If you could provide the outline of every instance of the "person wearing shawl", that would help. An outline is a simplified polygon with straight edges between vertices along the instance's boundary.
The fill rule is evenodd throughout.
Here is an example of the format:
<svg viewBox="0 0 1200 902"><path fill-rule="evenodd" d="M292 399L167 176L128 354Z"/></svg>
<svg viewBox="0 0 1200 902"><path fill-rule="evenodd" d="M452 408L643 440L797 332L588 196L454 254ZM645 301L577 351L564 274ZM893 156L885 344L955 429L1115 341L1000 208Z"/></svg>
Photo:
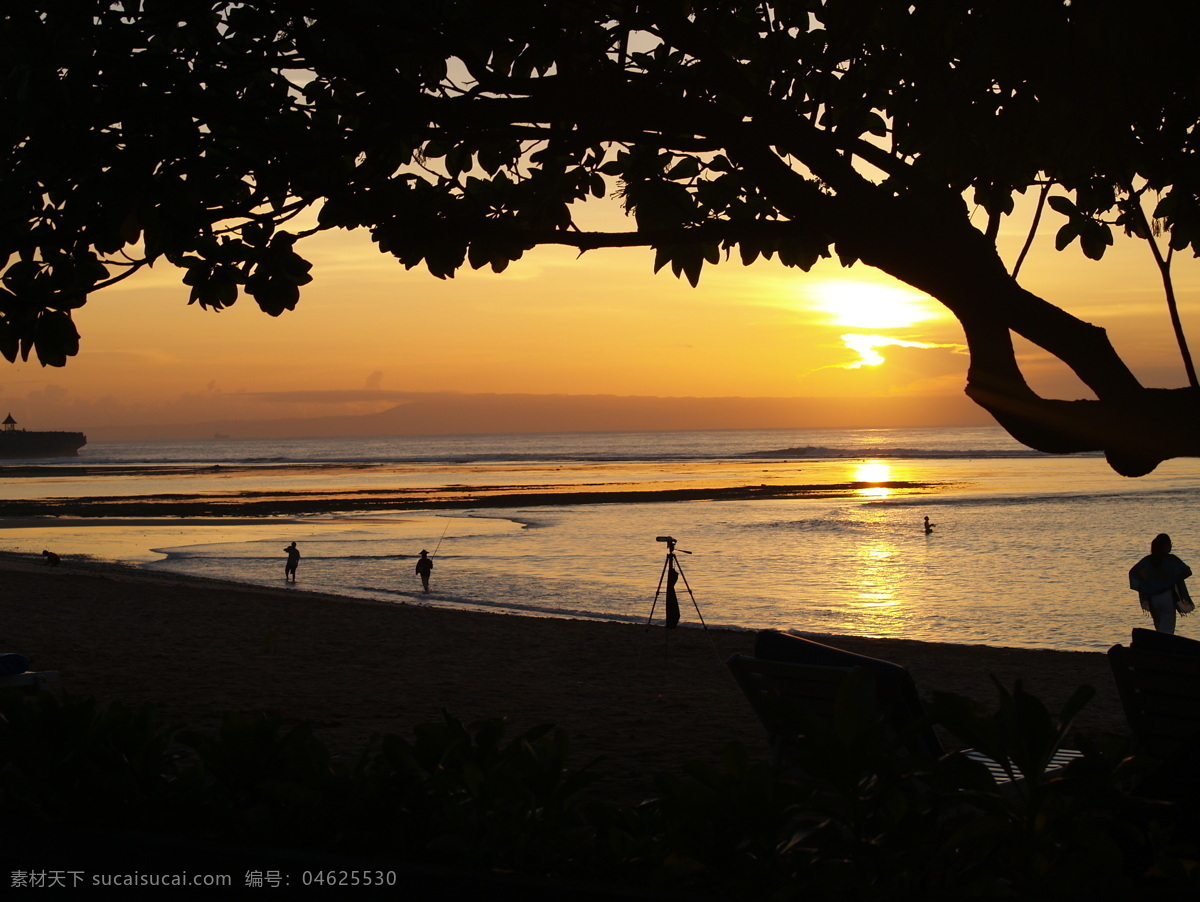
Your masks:
<svg viewBox="0 0 1200 902"><path fill-rule="evenodd" d="M1161 533L1151 542L1151 553L1139 561L1129 572L1130 588L1138 592L1142 609L1151 615L1156 631L1173 634L1175 630L1177 609L1180 613L1188 613L1194 608L1184 581L1191 576L1191 570L1184 562L1171 553L1172 545L1170 537Z"/></svg>

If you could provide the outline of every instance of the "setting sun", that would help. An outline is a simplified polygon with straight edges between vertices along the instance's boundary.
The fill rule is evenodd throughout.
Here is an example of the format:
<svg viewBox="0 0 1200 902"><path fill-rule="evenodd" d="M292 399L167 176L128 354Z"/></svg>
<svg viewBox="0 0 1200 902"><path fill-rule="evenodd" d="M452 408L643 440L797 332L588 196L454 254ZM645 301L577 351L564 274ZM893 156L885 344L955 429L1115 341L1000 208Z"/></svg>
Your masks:
<svg viewBox="0 0 1200 902"><path fill-rule="evenodd" d="M871 461L858 466L855 471L855 481L862 482L882 482L887 481L890 475L890 466L886 463L878 461Z"/></svg>
<svg viewBox="0 0 1200 902"><path fill-rule="evenodd" d="M887 330L904 329L947 316L938 304L926 295L906 285L863 279L847 279L835 278L818 281L804 290L804 297L811 309L826 316L825 325L858 329ZM887 359L878 349L890 347L915 348L934 348L938 345L879 334L845 333L840 336L843 344L858 356L853 361L837 365L843 369L857 369L881 366Z"/></svg>
<svg viewBox="0 0 1200 902"><path fill-rule="evenodd" d="M922 293L899 283L892 285L863 280L830 279L812 286L806 293L816 308L831 316L831 324L851 328L891 329L908 327L944 315L936 303Z"/></svg>
<svg viewBox="0 0 1200 902"><path fill-rule="evenodd" d="M861 464L855 468L853 477L856 482L870 484L865 487L858 489L856 493L859 497L874 498L887 498L891 493L891 489L884 485L873 485L887 482L891 475L891 467L883 461L872 460Z"/></svg>

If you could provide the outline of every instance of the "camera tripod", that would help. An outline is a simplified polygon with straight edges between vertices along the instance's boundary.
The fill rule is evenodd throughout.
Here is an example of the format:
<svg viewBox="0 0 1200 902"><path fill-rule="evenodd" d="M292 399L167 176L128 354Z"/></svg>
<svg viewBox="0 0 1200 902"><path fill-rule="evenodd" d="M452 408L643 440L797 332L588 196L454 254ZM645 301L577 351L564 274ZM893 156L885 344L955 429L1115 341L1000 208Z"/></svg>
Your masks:
<svg viewBox="0 0 1200 902"><path fill-rule="evenodd" d="M666 585L665 602L665 627L668 631L676 628L680 619L680 612L677 595L676 585L681 579L698 617L720 664L720 658L696 600L678 559L676 551L677 540L669 536L659 536L656 540L667 544L668 549L660 578L645 629L643 640L643 649L645 642L645 635L649 631L665 581ZM679 553L690 554L691 552L680 549ZM668 647L670 632L666 636Z"/></svg>

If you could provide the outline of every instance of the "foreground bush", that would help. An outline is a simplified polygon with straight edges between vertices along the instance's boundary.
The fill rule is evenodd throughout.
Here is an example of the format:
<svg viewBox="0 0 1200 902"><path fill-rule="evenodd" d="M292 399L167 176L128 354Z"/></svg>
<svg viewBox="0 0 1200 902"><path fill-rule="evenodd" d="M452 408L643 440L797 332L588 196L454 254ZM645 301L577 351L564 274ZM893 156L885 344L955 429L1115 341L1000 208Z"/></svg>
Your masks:
<svg viewBox="0 0 1200 902"><path fill-rule="evenodd" d="M1056 717L1020 688L1001 690L997 710L989 713L958 697L940 696L933 706L935 722L961 739L1007 761L1029 778L1003 791L982 767L957 754L937 760L908 754L903 739L885 730L868 685L850 683L836 723L811 722L797 760L786 770L769 766L734 744L719 758L658 775L655 799L627 808L586 798L590 771L569 769L567 736L548 725L507 740L500 720L469 728L453 718L416 727L411 737L385 736L352 760L334 758L306 726L288 726L269 716L229 715L214 734L169 731L147 711L53 695L0 697L0 804L8 823L150 830L203 840L594 881L728 898L824 900L954 899L1006 895L1062 898L1199 889L1196 838L1181 805L1141 798L1132 789L1152 763L1136 760L1120 737L1085 744L1085 756L1051 778L1039 775L1087 696L1082 690Z"/></svg>

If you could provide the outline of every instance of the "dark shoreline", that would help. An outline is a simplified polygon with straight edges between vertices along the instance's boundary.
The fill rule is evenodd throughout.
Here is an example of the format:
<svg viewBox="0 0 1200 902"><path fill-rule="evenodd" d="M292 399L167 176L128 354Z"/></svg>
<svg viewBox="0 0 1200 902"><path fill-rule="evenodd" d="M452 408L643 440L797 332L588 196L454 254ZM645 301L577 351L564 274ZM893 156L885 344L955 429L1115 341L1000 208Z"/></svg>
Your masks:
<svg viewBox="0 0 1200 902"><path fill-rule="evenodd" d="M672 631L618 622L540 618L380 602L279 587L257 587L115 567L48 566L0 555L9 621L5 649L30 656L35 668L59 671L58 692L133 705L150 704L173 723L211 730L224 712L274 711L290 722L306 721L337 754L357 754L374 734L406 734L418 723L440 721L444 709L468 722L503 716L512 735L550 721L569 731L575 762L600 758L601 791L632 801L653 790L651 775L678 763L719 756L728 741L742 742L753 755L768 756L766 736L723 662L731 653L751 653L754 631L691 628ZM1089 683L1098 691L1077 722L1078 730L1093 735L1127 730L1105 653L1057 651L840 636L820 638L838 647L900 663L910 669L922 694L948 690L995 708L998 693L992 675L1010 690L1017 679L1056 712L1079 684Z"/></svg>

